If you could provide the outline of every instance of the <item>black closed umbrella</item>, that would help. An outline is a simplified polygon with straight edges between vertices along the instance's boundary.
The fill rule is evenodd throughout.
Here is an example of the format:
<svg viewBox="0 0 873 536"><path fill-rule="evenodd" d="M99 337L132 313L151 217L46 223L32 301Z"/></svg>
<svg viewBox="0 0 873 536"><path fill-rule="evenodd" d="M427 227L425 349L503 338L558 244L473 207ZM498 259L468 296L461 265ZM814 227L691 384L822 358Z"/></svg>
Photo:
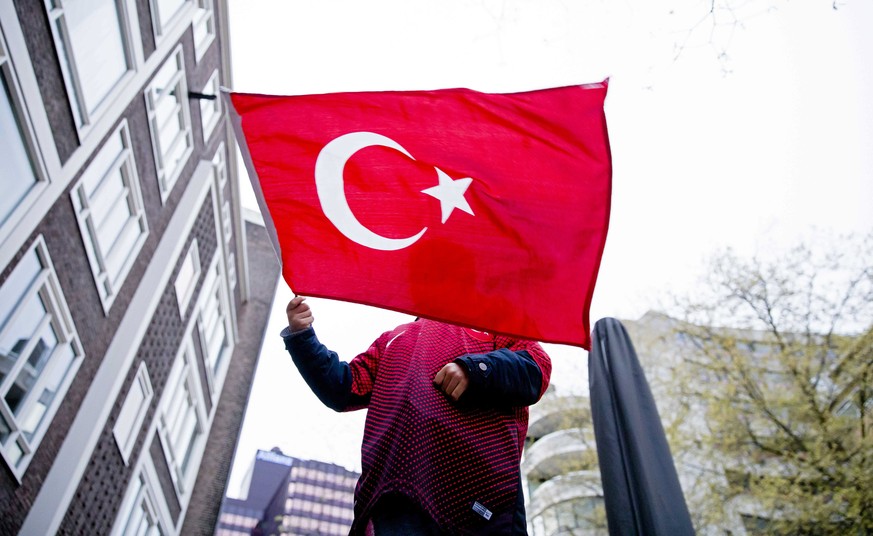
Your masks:
<svg viewBox="0 0 873 536"><path fill-rule="evenodd" d="M609 531L612 536L652 535L675 536L695 534L654 399L629 336L621 322L613 318L603 318L596 323L592 335L592 348L589 354L589 381L591 408Z"/></svg>

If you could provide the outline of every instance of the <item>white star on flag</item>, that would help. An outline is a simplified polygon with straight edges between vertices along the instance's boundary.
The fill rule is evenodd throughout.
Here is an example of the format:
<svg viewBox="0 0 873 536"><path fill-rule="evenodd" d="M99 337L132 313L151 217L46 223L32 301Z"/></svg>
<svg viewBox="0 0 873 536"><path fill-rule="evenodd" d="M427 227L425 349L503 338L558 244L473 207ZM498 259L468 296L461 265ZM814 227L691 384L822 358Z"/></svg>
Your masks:
<svg viewBox="0 0 873 536"><path fill-rule="evenodd" d="M439 179L439 185L421 191L439 200L441 207L442 223L444 224L454 209L457 208L471 215L475 215L464 196L465 192L472 182L472 178L465 178L454 180L439 168L435 168Z"/></svg>

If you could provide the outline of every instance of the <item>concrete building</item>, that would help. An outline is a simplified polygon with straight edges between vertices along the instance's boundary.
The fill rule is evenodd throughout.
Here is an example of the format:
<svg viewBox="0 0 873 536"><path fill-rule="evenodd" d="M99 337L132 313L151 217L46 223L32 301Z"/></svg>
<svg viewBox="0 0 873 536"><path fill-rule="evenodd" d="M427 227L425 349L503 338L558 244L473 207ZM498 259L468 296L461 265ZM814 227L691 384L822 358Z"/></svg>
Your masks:
<svg viewBox="0 0 873 536"><path fill-rule="evenodd" d="M275 448L270 451L259 451L245 479L246 494L245 499L225 498L215 536L268 535L347 535L354 516L354 489L360 474L330 463L298 459L286 456L279 449Z"/></svg>
<svg viewBox="0 0 873 536"><path fill-rule="evenodd" d="M536 536L578 535L587 536L606 534L605 514L589 400L584 396L560 396L551 387L542 399L530 409L529 426L521 468L526 492L526 511L529 535Z"/></svg>
<svg viewBox="0 0 873 536"><path fill-rule="evenodd" d="M247 221L240 206L235 154L221 101L197 97L217 94L220 85L231 85L226 2L217 0L1 0L0 13L0 331L0 534L212 534L215 524L278 275L278 265L263 226Z"/></svg>

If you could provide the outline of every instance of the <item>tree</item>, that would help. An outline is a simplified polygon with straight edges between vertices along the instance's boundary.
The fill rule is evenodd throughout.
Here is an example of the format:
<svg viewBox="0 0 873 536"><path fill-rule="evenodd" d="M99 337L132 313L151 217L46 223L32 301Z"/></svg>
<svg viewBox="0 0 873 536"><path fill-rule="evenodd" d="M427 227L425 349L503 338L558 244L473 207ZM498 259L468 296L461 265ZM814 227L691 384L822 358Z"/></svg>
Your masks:
<svg viewBox="0 0 873 536"><path fill-rule="evenodd" d="M730 47L735 36L744 29L749 22L785 6L789 0L699 0L688 3L671 3L663 7L673 21L672 25L676 34L674 46L674 60L679 58L686 50L701 47L709 48L721 64L724 73L730 72ZM835 12L849 0L824 0L824 4L830 6Z"/></svg>
<svg viewBox="0 0 873 536"><path fill-rule="evenodd" d="M774 534L873 534L873 268L873 233L867 236L834 239L821 248L802 244L777 257L744 259L728 249L713 258L702 292L680 301L684 322L678 323L673 338L681 343L681 367L677 368L674 394L690 415L696 415L699 424L673 436L675 452L698 448L723 477L709 479L702 507L706 515L699 522L716 525L724 524L723 512L733 510L742 515L748 532Z"/></svg>

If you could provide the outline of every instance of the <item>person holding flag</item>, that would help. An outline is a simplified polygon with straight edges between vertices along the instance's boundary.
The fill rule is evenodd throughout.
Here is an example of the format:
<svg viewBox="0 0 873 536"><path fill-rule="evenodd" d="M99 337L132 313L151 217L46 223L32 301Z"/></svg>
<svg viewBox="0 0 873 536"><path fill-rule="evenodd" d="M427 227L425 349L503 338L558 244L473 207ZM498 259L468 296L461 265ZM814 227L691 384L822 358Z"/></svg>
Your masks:
<svg viewBox="0 0 873 536"><path fill-rule="evenodd" d="M527 534L519 465L528 423L528 406L538 401L548 386L552 363L539 343L470 329L421 318L380 335L368 349L346 363L319 341L312 326L314 316L304 297L296 296L286 307L289 326L282 331L285 345L304 380L323 403L337 412L368 408L362 446L362 473L355 492L355 517L350 534L384 536L418 534Z"/></svg>
<svg viewBox="0 0 873 536"><path fill-rule="evenodd" d="M612 166L604 106L609 81L512 93L486 93L464 88L411 91L344 92L315 95L280 96L222 91L240 149L287 284L295 293L374 306L422 317L382 334L367 350L345 363L318 340L312 327L312 312L300 296L289 302L284 342L303 378L324 403L338 412L368 407L352 534L526 534L519 465L528 423L528 406L536 402L548 386L552 363L537 341L590 347L589 310L607 234L610 210Z"/></svg>
<svg viewBox="0 0 873 536"><path fill-rule="evenodd" d="M358 92L287 96L224 92L244 162L288 286L297 294L364 304L519 338L590 348L589 310L608 229L612 168L604 105L608 83L604 82L513 93L484 93L467 89Z"/></svg>

